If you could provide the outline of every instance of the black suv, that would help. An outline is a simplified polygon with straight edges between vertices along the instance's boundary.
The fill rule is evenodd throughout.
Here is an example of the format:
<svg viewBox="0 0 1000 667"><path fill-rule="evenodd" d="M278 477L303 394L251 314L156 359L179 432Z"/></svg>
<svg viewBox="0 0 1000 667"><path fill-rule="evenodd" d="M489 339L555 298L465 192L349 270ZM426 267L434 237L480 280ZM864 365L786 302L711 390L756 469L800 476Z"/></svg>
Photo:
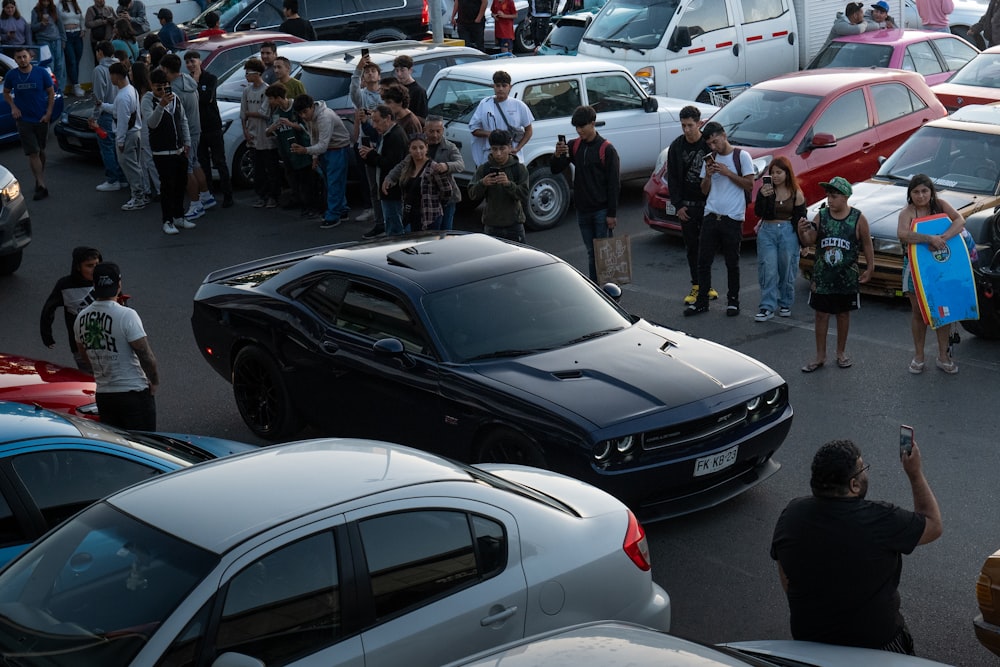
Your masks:
<svg viewBox="0 0 1000 667"><path fill-rule="evenodd" d="M299 0L299 15L310 20L318 39L361 41L377 43L393 40L410 39L420 40L427 37L429 20L427 0ZM204 12L187 23L180 26L190 38L206 28L204 17L210 10L220 15L220 27L229 32L257 29L276 29L283 21L282 0L219 0L208 6Z"/></svg>

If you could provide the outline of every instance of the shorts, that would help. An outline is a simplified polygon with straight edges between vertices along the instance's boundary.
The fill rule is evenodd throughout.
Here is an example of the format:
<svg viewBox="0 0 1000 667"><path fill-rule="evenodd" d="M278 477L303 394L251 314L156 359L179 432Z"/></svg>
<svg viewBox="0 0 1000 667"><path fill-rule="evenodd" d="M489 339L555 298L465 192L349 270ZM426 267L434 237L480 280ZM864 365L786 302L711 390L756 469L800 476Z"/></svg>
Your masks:
<svg viewBox="0 0 1000 667"><path fill-rule="evenodd" d="M498 38L497 41L497 46L502 50L505 46L509 52L513 52L513 39L509 38Z"/></svg>
<svg viewBox="0 0 1000 667"><path fill-rule="evenodd" d="M838 314L860 309L860 293L848 294L819 294L815 292L810 292L808 305L815 311L830 314Z"/></svg>
<svg viewBox="0 0 1000 667"><path fill-rule="evenodd" d="M188 152L188 162L187 173L192 174L195 168L200 167L200 163L198 159L198 151L200 140L200 134L191 137L191 144L190 149Z"/></svg>
<svg viewBox="0 0 1000 667"><path fill-rule="evenodd" d="M34 123L26 121L18 120L16 123L19 137L22 144L25 155L33 155L45 151L49 125L47 122Z"/></svg>
<svg viewBox="0 0 1000 667"><path fill-rule="evenodd" d="M910 269L908 254L904 253L903 257L902 274L902 290L904 294L915 293L912 272Z"/></svg>

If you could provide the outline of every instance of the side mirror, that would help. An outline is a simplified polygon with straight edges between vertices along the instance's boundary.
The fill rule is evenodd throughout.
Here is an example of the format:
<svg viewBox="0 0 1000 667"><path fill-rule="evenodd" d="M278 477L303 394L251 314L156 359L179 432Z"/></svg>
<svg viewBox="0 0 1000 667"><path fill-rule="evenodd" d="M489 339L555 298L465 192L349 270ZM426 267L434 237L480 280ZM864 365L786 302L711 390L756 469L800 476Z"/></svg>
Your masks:
<svg viewBox="0 0 1000 667"><path fill-rule="evenodd" d="M836 146L837 142L835 136L830 133L817 133L812 138L810 144L811 148L827 148Z"/></svg>
<svg viewBox="0 0 1000 667"><path fill-rule="evenodd" d="M657 111L658 107L658 101L653 97L646 97L643 101L642 105L644 112L648 113L652 113Z"/></svg>
<svg viewBox="0 0 1000 667"><path fill-rule="evenodd" d="M399 339L393 338L384 338L375 342L373 346L373 351L377 357L387 360L395 361L403 369L414 367L415 363L406 353L404 345Z"/></svg>
<svg viewBox="0 0 1000 667"><path fill-rule="evenodd" d="M690 47L692 44L689 28L685 26L678 26L672 34L667 46L668 50L676 53L677 52L684 48Z"/></svg>
<svg viewBox="0 0 1000 667"><path fill-rule="evenodd" d="M266 667L262 661L247 655L232 652L228 652L222 654L212 662L212 667Z"/></svg>
<svg viewBox="0 0 1000 667"><path fill-rule="evenodd" d="M617 284L609 282L604 284L601 288L603 292L617 303L619 302L623 293L621 288Z"/></svg>

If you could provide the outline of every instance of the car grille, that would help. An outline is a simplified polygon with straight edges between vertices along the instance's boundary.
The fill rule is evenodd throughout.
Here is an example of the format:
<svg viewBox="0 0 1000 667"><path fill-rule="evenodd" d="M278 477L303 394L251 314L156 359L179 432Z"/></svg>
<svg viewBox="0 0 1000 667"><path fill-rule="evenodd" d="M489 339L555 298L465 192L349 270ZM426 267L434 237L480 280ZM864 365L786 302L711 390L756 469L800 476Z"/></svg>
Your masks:
<svg viewBox="0 0 1000 667"><path fill-rule="evenodd" d="M67 123L70 128L77 130L88 131L93 131L89 126L89 117L82 117L69 114Z"/></svg>
<svg viewBox="0 0 1000 667"><path fill-rule="evenodd" d="M647 432L643 435L642 448L646 451L653 451L666 447L680 447L716 437L725 432L744 425L747 415L747 409L745 404L740 404L722 412L711 415L707 417L671 426L667 428Z"/></svg>

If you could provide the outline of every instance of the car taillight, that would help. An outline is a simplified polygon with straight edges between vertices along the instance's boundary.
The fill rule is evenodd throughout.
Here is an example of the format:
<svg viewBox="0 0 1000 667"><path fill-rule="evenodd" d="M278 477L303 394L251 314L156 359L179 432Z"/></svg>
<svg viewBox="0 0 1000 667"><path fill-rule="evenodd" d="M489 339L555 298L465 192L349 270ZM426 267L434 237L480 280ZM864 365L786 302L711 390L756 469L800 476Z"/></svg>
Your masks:
<svg viewBox="0 0 1000 667"><path fill-rule="evenodd" d="M643 571L649 571L651 567L649 556L649 551L645 533L643 529L632 512L628 510L628 526L625 538L623 544L623 549L630 559Z"/></svg>
<svg viewBox="0 0 1000 667"><path fill-rule="evenodd" d="M427 0L423 0L423 6L421 16L421 21L425 26L430 23L429 18L429 11L428 4Z"/></svg>

